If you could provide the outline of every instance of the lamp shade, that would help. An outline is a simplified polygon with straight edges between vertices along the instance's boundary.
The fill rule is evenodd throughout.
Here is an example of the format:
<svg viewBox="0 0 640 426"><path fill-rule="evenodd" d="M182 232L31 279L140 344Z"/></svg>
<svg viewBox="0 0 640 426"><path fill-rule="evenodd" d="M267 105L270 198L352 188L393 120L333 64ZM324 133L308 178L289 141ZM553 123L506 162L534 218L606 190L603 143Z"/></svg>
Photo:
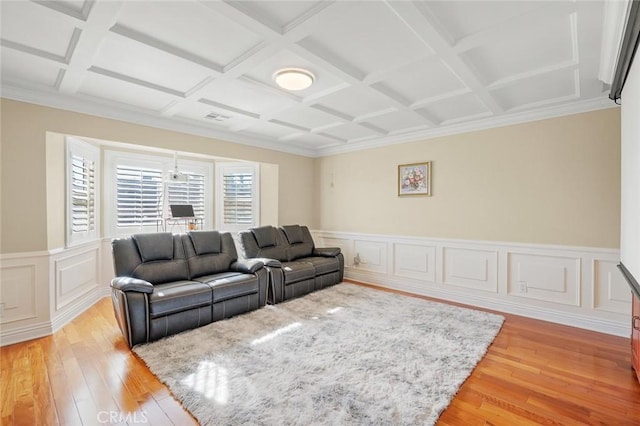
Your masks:
<svg viewBox="0 0 640 426"><path fill-rule="evenodd" d="M294 91L303 90L311 86L315 79L315 76L310 72L306 70L297 68L285 68L274 73L273 77L276 83L279 86L284 89Z"/></svg>

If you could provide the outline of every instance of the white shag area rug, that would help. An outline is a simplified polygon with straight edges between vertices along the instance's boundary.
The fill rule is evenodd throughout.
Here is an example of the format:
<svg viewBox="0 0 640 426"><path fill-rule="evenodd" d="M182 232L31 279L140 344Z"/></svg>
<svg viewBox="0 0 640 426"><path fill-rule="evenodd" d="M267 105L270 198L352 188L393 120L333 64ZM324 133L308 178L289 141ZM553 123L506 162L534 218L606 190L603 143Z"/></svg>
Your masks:
<svg viewBox="0 0 640 426"><path fill-rule="evenodd" d="M504 318L500 316L386 292L352 284L343 283L305 296L133 348L151 370L202 425L362 425L366 424L433 425L481 358L501 328Z"/></svg>

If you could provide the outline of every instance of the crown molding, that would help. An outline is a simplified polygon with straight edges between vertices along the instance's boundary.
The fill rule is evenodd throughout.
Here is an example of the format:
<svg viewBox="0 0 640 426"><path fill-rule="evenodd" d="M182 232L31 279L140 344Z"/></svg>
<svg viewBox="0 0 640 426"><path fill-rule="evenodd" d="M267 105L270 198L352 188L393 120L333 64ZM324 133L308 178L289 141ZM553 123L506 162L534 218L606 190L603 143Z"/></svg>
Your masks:
<svg viewBox="0 0 640 426"><path fill-rule="evenodd" d="M537 109L533 111L510 113L469 122L454 124L412 133L377 139L373 141L353 143L348 143L340 146L319 150L316 156L321 157L392 145L414 142L440 137L519 124L586 112L619 107L604 95L602 97L551 107Z"/></svg>
<svg viewBox="0 0 640 426"><path fill-rule="evenodd" d="M98 102L91 98L79 94L69 95L59 93L49 89L16 86L3 84L0 93L0 97L85 114L178 132L229 142L309 157L317 156L315 151L280 142L275 142L265 139L244 137L238 134L195 124L185 119L161 117L139 111L122 104L106 100Z"/></svg>
<svg viewBox="0 0 640 426"><path fill-rule="evenodd" d="M91 98L78 94L71 95L61 94L50 88L28 87L9 85L5 83L1 88L0 96L9 99L127 122L214 139L302 156L314 158L398 144L414 142L427 139L499 127L591 111L617 107L605 95L597 98L523 112L507 113L497 116L419 131L332 146L315 150L295 146L295 138L290 140L294 143L278 142L256 137L249 138L239 134L202 126L185 119L158 117L115 102L103 101L98 102Z"/></svg>

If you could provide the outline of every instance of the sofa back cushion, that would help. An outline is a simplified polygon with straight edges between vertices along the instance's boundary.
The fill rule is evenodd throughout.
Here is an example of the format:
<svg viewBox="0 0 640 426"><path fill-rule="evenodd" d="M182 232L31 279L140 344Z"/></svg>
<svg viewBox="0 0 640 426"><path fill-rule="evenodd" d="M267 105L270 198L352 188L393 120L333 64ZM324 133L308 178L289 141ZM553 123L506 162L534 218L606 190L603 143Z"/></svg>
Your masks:
<svg viewBox="0 0 640 426"><path fill-rule="evenodd" d="M291 244L295 244L304 242L303 237L303 233L301 227L298 225L287 225L281 227L290 245Z"/></svg>
<svg viewBox="0 0 640 426"><path fill-rule="evenodd" d="M182 243L179 236L168 233L157 233L153 234L137 234L131 237L112 240L112 251L114 262L114 269L116 276L126 276L141 279L155 284L188 279L188 271Z"/></svg>
<svg viewBox="0 0 640 426"><path fill-rule="evenodd" d="M228 271L231 264L236 261L238 257L232 237L230 233L220 233L216 231L194 231L182 235L182 239L186 255L190 280L199 277Z"/></svg>
<svg viewBox="0 0 640 426"><path fill-rule="evenodd" d="M219 232L215 231L198 231L194 232L189 232L188 234L197 255L213 254L217 254L221 252L221 237Z"/></svg>
<svg viewBox="0 0 640 426"><path fill-rule="evenodd" d="M314 243L310 233L306 226L294 225L281 226L282 231L286 238L289 245L287 249L287 255L288 261L292 261L301 258L307 257L312 255L314 247Z"/></svg>
<svg viewBox="0 0 640 426"><path fill-rule="evenodd" d="M174 252L172 233L163 232L161 233L139 234L131 236L136 243L142 261L145 262L163 260L172 260Z"/></svg>
<svg viewBox="0 0 640 426"><path fill-rule="evenodd" d="M245 231L241 231L239 234L240 243L243 254L246 258L251 258L262 257L274 259L287 262L288 258L286 250L287 244L282 231L272 226L262 226L264 227L255 228Z"/></svg>
<svg viewBox="0 0 640 426"><path fill-rule="evenodd" d="M254 228L250 230L254 237L259 248L265 248L272 247L277 245L277 230L272 226L264 226L262 227Z"/></svg>

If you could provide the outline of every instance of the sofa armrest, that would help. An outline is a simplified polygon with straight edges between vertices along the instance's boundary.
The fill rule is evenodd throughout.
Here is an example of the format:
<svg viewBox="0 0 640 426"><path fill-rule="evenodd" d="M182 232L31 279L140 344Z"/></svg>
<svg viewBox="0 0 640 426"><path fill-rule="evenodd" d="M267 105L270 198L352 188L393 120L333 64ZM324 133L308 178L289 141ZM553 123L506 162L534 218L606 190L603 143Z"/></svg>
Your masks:
<svg viewBox="0 0 640 426"><path fill-rule="evenodd" d="M154 288L152 284L147 281L135 278L129 277L115 277L111 282L111 287L114 289L120 290L124 292L131 291L150 294L153 293Z"/></svg>
<svg viewBox="0 0 640 426"><path fill-rule="evenodd" d="M341 249L337 247L327 247L325 248L315 248L313 252L313 255L317 256L326 257L334 257L340 254L341 253Z"/></svg>
<svg viewBox="0 0 640 426"><path fill-rule="evenodd" d="M262 262L263 262L264 266L269 267L281 268L282 264L280 260L270 258L260 257L258 258L251 258L254 260L258 260Z"/></svg>
<svg viewBox="0 0 640 426"><path fill-rule="evenodd" d="M250 274L252 274L263 268L265 264L261 260L257 259L246 259L244 260L239 260L231 264L230 268L232 271Z"/></svg>

